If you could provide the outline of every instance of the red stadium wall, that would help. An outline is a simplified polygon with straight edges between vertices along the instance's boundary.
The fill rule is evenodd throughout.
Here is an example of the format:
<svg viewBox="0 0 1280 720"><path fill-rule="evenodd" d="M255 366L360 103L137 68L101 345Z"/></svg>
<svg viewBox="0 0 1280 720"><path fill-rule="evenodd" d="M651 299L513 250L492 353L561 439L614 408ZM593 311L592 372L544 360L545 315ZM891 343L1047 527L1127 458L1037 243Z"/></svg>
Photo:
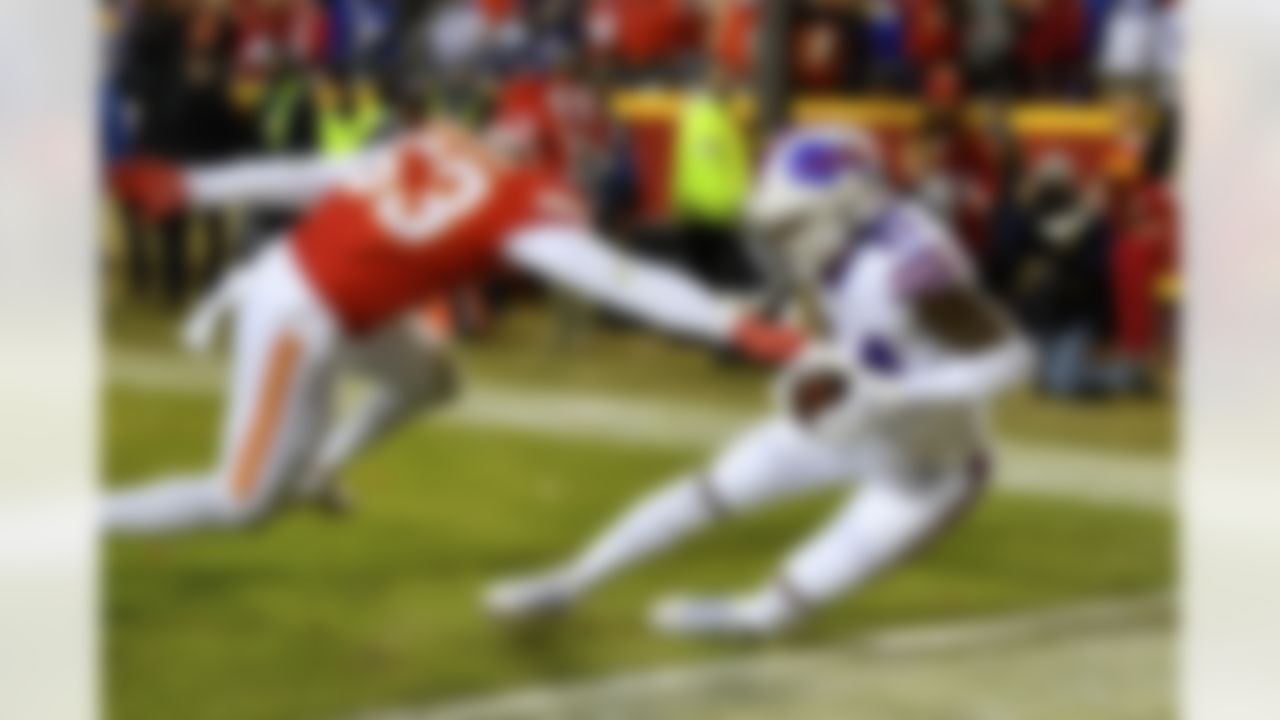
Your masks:
<svg viewBox="0 0 1280 720"><path fill-rule="evenodd" d="M1030 104L1012 109L1011 124L1028 158L1053 150L1065 152L1075 159L1079 167L1087 171L1097 170L1114 146L1118 124L1114 114L1104 107ZM661 220L668 215L673 120L679 103L678 94L663 92L623 93L614 98L614 108L631 132L637 168L640 176L643 213L646 219ZM920 125L921 109L915 104L897 101L811 98L797 101L792 113L800 122L855 122L873 131L881 139L890 167L897 167L903 147ZM747 120L752 116L749 100L738 102L739 110Z"/></svg>

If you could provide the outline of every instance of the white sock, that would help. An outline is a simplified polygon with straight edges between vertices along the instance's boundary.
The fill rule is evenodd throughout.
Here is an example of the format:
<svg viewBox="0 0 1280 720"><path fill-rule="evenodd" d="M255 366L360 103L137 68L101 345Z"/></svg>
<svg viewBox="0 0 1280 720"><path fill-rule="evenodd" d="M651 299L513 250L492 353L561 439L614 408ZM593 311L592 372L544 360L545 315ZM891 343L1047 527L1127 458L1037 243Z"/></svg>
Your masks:
<svg viewBox="0 0 1280 720"><path fill-rule="evenodd" d="M105 530L112 533L135 534L160 534L208 526L229 524L237 519L225 490L209 478L201 476L187 476L182 479L175 479L110 493L104 502L102 521Z"/></svg>
<svg viewBox="0 0 1280 720"><path fill-rule="evenodd" d="M807 610L781 581L769 585L752 595L742 598L738 602L738 611L746 623L759 632L772 633L787 627L802 616Z"/></svg>
<svg viewBox="0 0 1280 720"><path fill-rule="evenodd" d="M575 595L586 592L610 576L666 549L715 520L715 514L697 480L686 479L664 487L644 500L613 525L567 568L562 575L567 590Z"/></svg>
<svg viewBox="0 0 1280 720"><path fill-rule="evenodd" d="M363 451L407 420L424 404L419 399L385 388L377 388L358 407L350 411L325 437L316 466L299 487L302 496L314 496L324 491L330 483L334 482L341 470Z"/></svg>

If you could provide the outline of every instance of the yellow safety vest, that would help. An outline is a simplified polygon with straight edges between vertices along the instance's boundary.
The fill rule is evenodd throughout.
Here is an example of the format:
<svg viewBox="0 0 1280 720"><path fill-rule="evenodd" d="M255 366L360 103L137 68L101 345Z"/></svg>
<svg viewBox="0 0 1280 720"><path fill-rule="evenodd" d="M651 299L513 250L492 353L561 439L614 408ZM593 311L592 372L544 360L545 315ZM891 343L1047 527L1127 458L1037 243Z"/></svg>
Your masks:
<svg viewBox="0 0 1280 720"><path fill-rule="evenodd" d="M318 114L318 136L319 148L324 155L334 157L351 154L366 146L383 125L385 115L382 106L374 101L363 99L356 103L355 107L344 112L342 108L332 104L322 108Z"/></svg>
<svg viewBox="0 0 1280 720"><path fill-rule="evenodd" d="M673 198L676 210L682 217L719 222L735 222L742 209L749 187L751 172L747 137L729 102L706 94L696 94L684 100L677 121L674 165Z"/></svg>

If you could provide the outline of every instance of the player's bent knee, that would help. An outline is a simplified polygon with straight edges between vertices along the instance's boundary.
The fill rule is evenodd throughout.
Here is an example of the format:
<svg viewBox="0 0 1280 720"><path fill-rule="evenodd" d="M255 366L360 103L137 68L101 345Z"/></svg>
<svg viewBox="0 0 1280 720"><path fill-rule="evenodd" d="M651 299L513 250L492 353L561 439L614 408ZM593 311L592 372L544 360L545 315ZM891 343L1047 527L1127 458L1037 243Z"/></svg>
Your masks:
<svg viewBox="0 0 1280 720"><path fill-rule="evenodd" d="M224 525L231 528L246 529L264 524L273 515L274 505L265 498L239 497L232 493L223 492L220 498L220 511L219 515Z"/></svg>

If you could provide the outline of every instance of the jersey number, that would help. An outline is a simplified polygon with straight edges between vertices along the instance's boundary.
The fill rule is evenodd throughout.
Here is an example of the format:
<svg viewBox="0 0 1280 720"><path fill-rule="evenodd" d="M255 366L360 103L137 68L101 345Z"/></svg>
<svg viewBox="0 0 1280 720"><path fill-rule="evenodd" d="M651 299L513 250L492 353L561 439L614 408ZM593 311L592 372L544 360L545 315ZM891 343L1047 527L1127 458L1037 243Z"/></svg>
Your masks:
<svg viewBox="0 0 1280 720"><path fill-rule="evenodd" d="M443 148L434 138L424 138L410 144L395 147L377 160L371 184L365 188L370 194L375 215L392 240L403 245L416 246L435 241L476 209L484 200L490 190L490 177L480 165L463 154Z"/></svg>

